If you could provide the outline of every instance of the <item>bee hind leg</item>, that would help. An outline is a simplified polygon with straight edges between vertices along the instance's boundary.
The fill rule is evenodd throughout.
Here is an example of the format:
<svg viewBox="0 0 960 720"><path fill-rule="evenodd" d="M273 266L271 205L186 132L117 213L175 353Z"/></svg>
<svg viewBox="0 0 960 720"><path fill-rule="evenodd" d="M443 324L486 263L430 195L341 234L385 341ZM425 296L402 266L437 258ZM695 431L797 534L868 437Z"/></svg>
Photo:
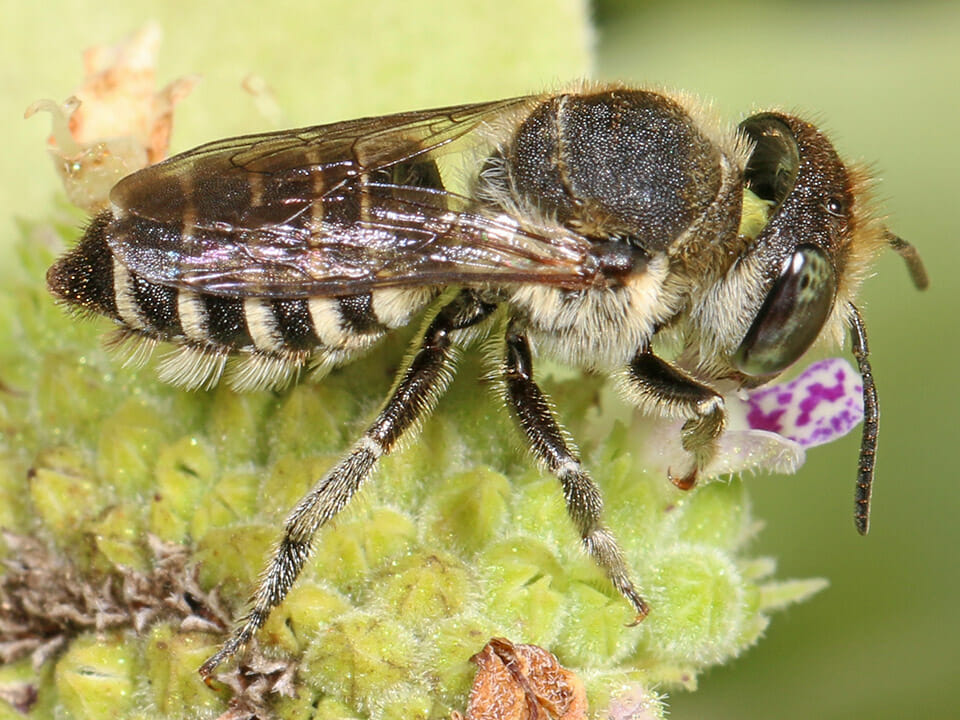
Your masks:
<svg viewBox="0 0 960 720"><path fill-rule="evenodd" d="M200 667L199 673L208 684L215 669L222 663L244 649L257 631L263 626L272 609L281 603L293 585L309 556L316 532L343 509L363 483L373 472L379 458L393 450L400 437L429 413L449 383L457 356L456 347L472 341L476 336L474 327L493 313L497 306L483 301L472 291L462 291L430 320L410 361L401 372L390 396L371 425L342 460L329 471L299 502L287 519L283 537L269 562L251 602L251 609L223 646Z"/></svg>
<svg viewBox="0 0 960 720"><path fill-rule="evenodd" d="M626 398L644 410L669 416L687 417L681 432L682 447L692 455L692 469L680 476L669 475L670 480L680 489L691 490L696 483L699 472L707 466L716 454L718 437L723 431L726 420L723 398L715 391L649 351L642 351L637 353L621 379L620 388Z"/></svg>
<svg viewBox="0 0 960 720"><path fill-rule="evenodd" d="M528 340L513 321L507 331L505 357L501 367L505 398L524 432L533 452L561 482L568 513L580 534L584 548L616 588L631 604L637 613L636 622L641 620L649 613L649 608L633 584L621 549L613 534L601 521L603 502L600 491L566 441L564 432L555 419L547 399L533 378L531 356Z"/></svg>

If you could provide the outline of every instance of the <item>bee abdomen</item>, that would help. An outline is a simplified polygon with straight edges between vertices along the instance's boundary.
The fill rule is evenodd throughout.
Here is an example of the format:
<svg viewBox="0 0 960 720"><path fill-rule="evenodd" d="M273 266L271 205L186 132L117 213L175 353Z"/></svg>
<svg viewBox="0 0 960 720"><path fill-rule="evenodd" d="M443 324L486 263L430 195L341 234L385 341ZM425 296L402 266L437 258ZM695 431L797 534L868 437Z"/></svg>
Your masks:
<svg viewBox="0 0 960 720"><path fill-rule="evenodd" d="M163 380L190 388L211 387L227 372L234 387L243 390L284 385L307 364L328 368L341 364L375 343L391 330L407 324L436 294L432 289L386 289L340 297L283 298L221 296L161 285L132 273L112 253L105 237L111 218L107 212L94 220L81 242L49 269L47 278L51 293L58 299L84 312L108 316L122 327L113 341L133 342L139 346L129 357L143 359L150 354L142 349L143 343L169 342L178 346L161 361L158 372ZM228 367L228 358L238 356Z"/></svg>
<svg viewBox="0 0 960 720"><path fill-rule="evenodd" d="M113 268L114 264L113 256L104 238L104 232L111 219L110 213L104 213L94 218L81 242L49 268L46 276L48 288L54 297L81 312L105 315L115 319L119 319L114 290Z"/></svg>

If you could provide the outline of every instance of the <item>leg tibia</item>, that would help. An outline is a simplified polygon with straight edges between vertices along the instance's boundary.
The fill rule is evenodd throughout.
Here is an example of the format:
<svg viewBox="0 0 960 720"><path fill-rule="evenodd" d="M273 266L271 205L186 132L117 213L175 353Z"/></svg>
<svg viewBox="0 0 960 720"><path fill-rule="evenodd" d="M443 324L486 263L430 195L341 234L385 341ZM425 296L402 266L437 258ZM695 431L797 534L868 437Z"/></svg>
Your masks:
<svg viewBox="0 0 960 720"><path fill-rule="evenodd" d="M649 609L632 582L621 550L613 535L601 522L603 503L599 489L582 467L578 457L571 451L543 393L532 377L532 362L527 339L512 327L507 333L505 358L502 368L506 399L525 433L533 452L561 482L567 510L581 537L584 549L607 576L620 593L631 603L641 620Z"/></svg>
<svg viewBox="0 0 960 720"><path fill-rule="evenodd" d="M389 398L374 421L348 454L300 501L287 519L284 535L267 566L252 600L251 610L223 647L200 667L201 676L208 679L217 666L244 648L257 630L263 626L271 610L283 601L309 557L315 533L327 522L342 510L373 471L380 457L390 452L404 433L416 425L433 407L452 376L458 332L479 323L493 312L495 306L482 302L472 291L464 291L441 309L428 326L409 364L402 372Z"/></svg>

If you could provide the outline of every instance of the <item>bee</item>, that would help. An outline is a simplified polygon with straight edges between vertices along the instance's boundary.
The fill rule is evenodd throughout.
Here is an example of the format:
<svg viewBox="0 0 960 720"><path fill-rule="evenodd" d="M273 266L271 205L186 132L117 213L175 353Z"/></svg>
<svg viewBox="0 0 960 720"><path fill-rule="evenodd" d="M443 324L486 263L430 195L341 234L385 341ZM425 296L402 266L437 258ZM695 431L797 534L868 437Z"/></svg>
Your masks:
<svg viewBox="0 0 960 720"><path fill-rule="evenodd" d="M863 380L865 415L856 489L856 528L867 532L879 414L864 322L853 298L873 259L884 246L902 254L919 288L928 282L915 248L887 230L870 208L866 173L841 161L829 139L814 125L783 111L761 112L728 127L692 98L613 84L233 138L207 144L125 177L111 190L109 207L93 219L79 244L51 266L47 276L50 292L61 302L114 320L121 340L174 343L175 351L159 365L161 378L190 388L209 387L225 373L236 389L282 386L303 369L321 372L348 362L430 306L421 334L378 415L348 452L295 506L243 620L221 649L200 668L204 678L245 646L292 587L319 529L340 511L400 439L428 415L451 380L458 354L497 328L500 337L499 389L535 457L557 478L584 548L641 619L649 612L613 535L603 524L601 493L568 441L534 375L534 358L544 357L613 376L627 401L650 413L685 419L681 439L690 464L669 479L689 490L714 456L726 419L719 384L753 388L784 372L821 336L842 341L847 329ZM653 342L669 335L681 347L674 359L658 356Z"/></svg>

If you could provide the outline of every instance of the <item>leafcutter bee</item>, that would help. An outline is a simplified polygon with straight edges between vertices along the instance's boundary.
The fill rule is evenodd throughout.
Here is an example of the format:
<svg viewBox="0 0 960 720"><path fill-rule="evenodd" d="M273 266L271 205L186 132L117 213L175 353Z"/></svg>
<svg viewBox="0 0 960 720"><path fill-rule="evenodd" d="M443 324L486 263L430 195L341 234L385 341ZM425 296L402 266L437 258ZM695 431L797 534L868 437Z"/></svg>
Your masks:
<svg viewBox="0 0 960 720"><path fill-rule="evenodd" d="M918 287L927 282L916 250L887 230L868 207L865 173L842 162L830 142L814 125L784 112L760 112L729 128L689 97L618 86L592 86L564 92L363 119L213 142L130 175L112 189L109 208L93 219L80 243L48 271L49 290L61 301L114 319L122 337L178 347L159 367L162 378L189 387L210 386L226 371L237 389L282 385L302 368L326 369L346 362L434 302L415 349L379 414L345 456L293 509L244 620L223 647L200 670L204 677L245 646L290 588L307 559L316 531L342 509L402 435L428 414L449 383L458 352L495 328L503 328L499 388L534 454L560 481L568 511L586 550L642 619L649 609L635 587L617 542L601 520L602 495L569 445L533 375L537 355L614 375L626 400L650 412L686 419L681 438L690 463L670 479L689 489L715 453L726 415L717 382L748 388L766 382L797 361L820 335L840 339L848 328L863 380L865 418L856 491L856 528L866 533L879 412L864 328L853 298L877 251L888 245L905 257ZM680 340L676 358L658 357L652 346L660 332ZM471 160L467 173L450 160Z"/></svg>

